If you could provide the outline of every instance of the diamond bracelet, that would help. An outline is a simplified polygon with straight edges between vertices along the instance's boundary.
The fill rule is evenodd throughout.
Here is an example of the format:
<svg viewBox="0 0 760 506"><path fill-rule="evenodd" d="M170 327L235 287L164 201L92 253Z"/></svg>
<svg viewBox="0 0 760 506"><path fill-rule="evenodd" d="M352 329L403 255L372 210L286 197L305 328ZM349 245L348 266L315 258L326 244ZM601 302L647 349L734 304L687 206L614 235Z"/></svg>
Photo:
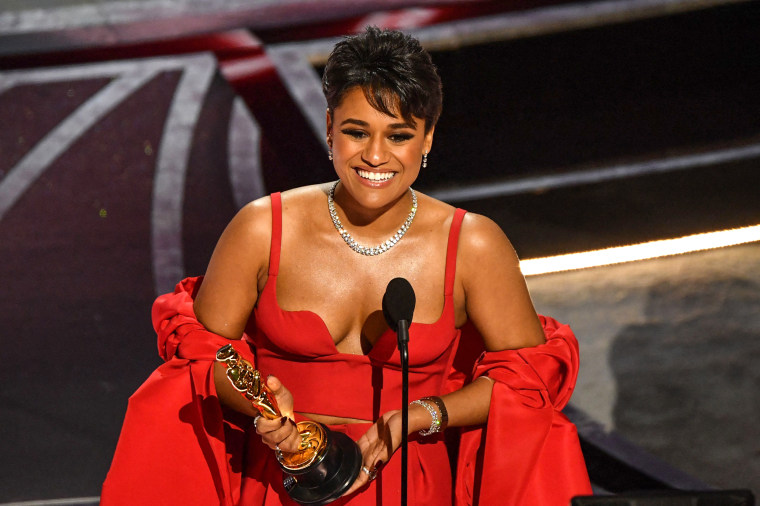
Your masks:
<svg viewBox="0 0 760 506"><path fill-rule="evenodd" d="M438 411L435 406L427 401L434 399L426 397L426 398L421 399L410 402L410 406L416 404L425 408L431 416L432 420L430 427L426 430L420 430L419 434L423 436L428 436L442 431L445 427L445 422L442 424L442 419L439 415Z"/></svg>

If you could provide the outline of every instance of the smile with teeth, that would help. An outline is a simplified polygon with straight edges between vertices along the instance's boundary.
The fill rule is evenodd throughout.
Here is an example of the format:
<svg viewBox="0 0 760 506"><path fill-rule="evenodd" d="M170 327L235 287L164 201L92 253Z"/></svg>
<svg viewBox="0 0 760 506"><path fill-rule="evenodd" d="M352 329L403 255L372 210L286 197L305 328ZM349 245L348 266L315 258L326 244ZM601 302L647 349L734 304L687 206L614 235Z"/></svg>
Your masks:
<svg viewBox="0 0 760 506"><path fill-rule="evenodd" d="M373 181L387 181L395 176L395 172L380 172L380 173L368 171L360 169L356 169L357 174L361 177Z"/></svg>

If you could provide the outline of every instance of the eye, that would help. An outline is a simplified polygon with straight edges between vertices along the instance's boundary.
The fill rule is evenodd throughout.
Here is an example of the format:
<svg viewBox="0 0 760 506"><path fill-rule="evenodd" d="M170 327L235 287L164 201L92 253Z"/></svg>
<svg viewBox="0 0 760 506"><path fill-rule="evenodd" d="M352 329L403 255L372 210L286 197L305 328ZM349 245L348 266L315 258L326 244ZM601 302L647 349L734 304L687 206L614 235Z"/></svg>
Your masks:
<svg viewBox="0 0 760 506"><path fill-rule="evenodd" d="M407 133L396 133L398 134L393 134L389 136L389 138L392 142L397 143L401 143L409 140L413 138L414 136L413 134Z"/></svg>
<svg viewBox="0 0 760 506"><path fill-rule="evenodd" d="M367 135L364 131L360 130L352 129L344 129L340 131L345 135L346 135L355 139L361 139L367 136Z"/></svg>

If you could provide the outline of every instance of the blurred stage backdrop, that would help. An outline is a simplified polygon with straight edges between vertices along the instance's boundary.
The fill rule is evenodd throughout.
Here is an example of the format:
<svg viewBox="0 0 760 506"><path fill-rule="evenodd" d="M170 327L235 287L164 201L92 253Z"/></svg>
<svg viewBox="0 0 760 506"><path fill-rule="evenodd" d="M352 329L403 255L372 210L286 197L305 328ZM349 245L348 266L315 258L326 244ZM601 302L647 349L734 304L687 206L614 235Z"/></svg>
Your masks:
<svg viewBox="0 0 760 506"><path fill-rule="evenodd" d="M159 363L149 316L152 301L186 275L202 274L216 240L226 223L244 203L274 191L335 178L326 154L320 70L337 38L372 25L411 31L430 50L444 81L444 109L429 162L416 187L460 207L492 217L504 228L523 260L537 310L572 325L581 343L581 375L569 414L578 424L596 488L601 491L664 486L760 489L760 236L760 5L745 1L631 0L570 2L558 0L461 1L71 0L4 0L0 5L0 327L4 355L0 386L0 502L95 503L117 440L128 397ZM541 258L608 248L613 257L573 269ZM623 262L634 244L645 244L644 259ZM631 472L631 480L614 483L609 470Z"/></svg>

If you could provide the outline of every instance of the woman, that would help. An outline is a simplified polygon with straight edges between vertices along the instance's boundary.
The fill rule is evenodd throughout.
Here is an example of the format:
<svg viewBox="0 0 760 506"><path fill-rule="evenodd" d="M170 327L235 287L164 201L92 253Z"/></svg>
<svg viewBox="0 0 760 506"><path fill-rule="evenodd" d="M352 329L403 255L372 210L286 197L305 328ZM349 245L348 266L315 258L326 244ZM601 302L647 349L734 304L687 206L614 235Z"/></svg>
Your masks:
<svg viewBox="0 0 760 506"><path fill-rule="evenodd" d="M271 448L293 453L300 439L291 418L315 420L354 438L362 453L362 471L339 504L393 504L399 501L401 422L399 355L379 307L389 280L400 276L409 280L418 299L410 331L409 442L409 504L451 504L454 486L440 421L447 418L449 427L469 427L462 439L456 478L457 503L566 504L572 496L590 491L573 426L558 412L571 392L577 371L577 344L568 329L535 314L514 250L500 228L488 218L464 212L411 189L432 148L435 127L441 108L441 83L430 58L415 39L397 32L370 28L337 44L325 68L322 85L327 99L326 140L339 181L299 188L254 201L239 212L221 236L202 283L188 280L173 294L157 301L153 314L166 364L162 379L179 377L176 397L189 380L196 395L178 411L200 444L218 500L223 504L289 504ZM218 345L244 337L255 356L256 368L272 376L267 380L287 418L271 420L259 417L250 429L235 412L254 417L259 412L227 382L223 365L209 361ZM116 457L104 489L104 499L114 497L135 461L119 455L128 438L129 411ZM163 445L192 453L181 435L182 442L160 438ZM138 395L130 400L130 411L137 411ZM243 456L244 437L249 437L248 456ZM152 410L152 423L166 418ZM150 382L142 390L163 389ZM224 408L212 406L215 394ZM483 349L487 352L475 363L476 353ZM197 457L179 457L185 465ZM197 490L187 497L200 499Z"/></svg>

